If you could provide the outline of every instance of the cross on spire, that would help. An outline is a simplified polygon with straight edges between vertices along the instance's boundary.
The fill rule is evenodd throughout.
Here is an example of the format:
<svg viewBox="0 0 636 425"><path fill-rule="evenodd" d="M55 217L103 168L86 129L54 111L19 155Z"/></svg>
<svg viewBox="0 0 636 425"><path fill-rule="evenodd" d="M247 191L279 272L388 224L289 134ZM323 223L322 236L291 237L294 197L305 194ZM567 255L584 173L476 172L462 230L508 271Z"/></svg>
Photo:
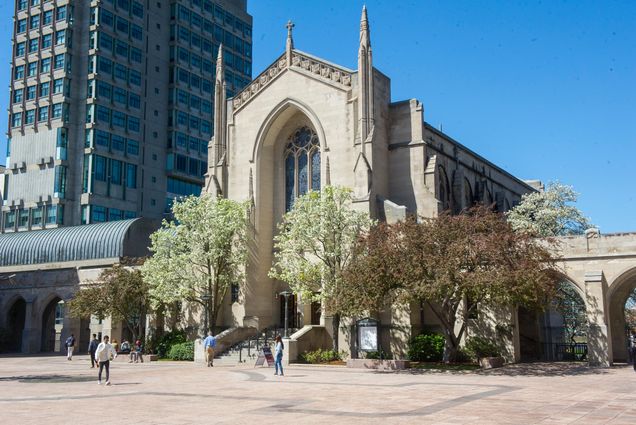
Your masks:
<svg viewBox="0 0 636 425"><path fill-rule="evenodd" d="M286 25L287 31L288 29L286 44L286 53L287 67L291 66L292 55L292 51L294 48L293 40L292 35L292 31L295 26L291 20L290 19Z"/></svg>
<svg viewBox="0 0 636 425"><path fill-rule="evenodd" d="M290 19L286 25L286 27L288 31L288 38L292 38L292 31L295 26L295 25Z"/></svg>

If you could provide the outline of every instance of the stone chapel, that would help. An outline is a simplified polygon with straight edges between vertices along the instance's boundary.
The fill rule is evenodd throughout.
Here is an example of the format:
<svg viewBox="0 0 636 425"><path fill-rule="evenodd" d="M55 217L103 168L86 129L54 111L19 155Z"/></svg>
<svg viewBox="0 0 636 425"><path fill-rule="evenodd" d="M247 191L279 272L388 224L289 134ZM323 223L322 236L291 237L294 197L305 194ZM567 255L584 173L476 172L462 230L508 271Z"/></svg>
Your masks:
<svg viewBox="0 0 636 425"><path fill-rule="evenodd" d="M204 192L241 201L250 200L253 206L252 217L254 241L246 275L246 286L240 299L223 313L223 326L252 326L260 329L282 324L284 313L283 301L275 295L286 288L286 284L267 277L273 258L273 236L284 213L292 207L295 198L310 190L319 190L326 185L350 187L354 193L354 208L368 212L375 219L393 221L410 214L433 216L447 209L457 212L476 203L494 204L498 210L505 211L517 203L523 194L535 190L531 185L513 176L425 122L423 103L415 99L391 101L391 80L374 66L367 9L362 8L357 70L352 70L296 49L292 37L293 24L288 22L285 52L232 99L226 98L222 51L217 55L215 101L215 134L209 145L209 164ZM387 327L381 338L393 346L408 338L411 332L423 325L421 317L431 320L432 315L417 310L399 314L388 313L382 322ZM294 299L288 306L293 328L324 325L329 319L318 308ZM350 343L343 333L340 347L348 347Z"/></svg>

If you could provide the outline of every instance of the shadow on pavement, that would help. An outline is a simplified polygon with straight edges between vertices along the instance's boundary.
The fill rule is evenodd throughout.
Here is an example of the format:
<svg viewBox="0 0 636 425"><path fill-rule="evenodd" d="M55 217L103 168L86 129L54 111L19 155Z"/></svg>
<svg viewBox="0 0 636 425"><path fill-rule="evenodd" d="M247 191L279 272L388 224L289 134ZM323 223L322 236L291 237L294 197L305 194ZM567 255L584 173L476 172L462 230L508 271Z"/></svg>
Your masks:
<svg viewBox="0 0 636 425"><path fill-rule="evenodd" d="M24 383L59 383L82 382L88 382L96 379L92 376L81 376L59 375L27 375L23 376L16 376L0 377L0 382L7 381L16 381Z"/></svg>
<svg viewBox="0 0 636 425"><path fill-rule="evenodd" d="M576 362L534 362L530 363L525 363L511 364L500 368L485 370L479 370L477 373L484 375L505 376L528 376L539 377L543 376L547 377L562 376L595 375L600 375L609 373L609 369L605 368L591 367L586 363Z"/></svg>
<svg viewBox="0 0 636 425"><path fill-rule="evenodd" d="M589 375L599 375L608 374L612 369L591 367L586 363L578 362L556 362L552 363L546 362L534 362L530 363L525 363L509 364L499 368L483 370L484 369L468 370L446 370L424 369L408 369L401 371L397 371L397 373L417 375L430 375L441 374L493 376L517 376L540 377L570 376ZM383 371L377 373L388 373Z"/></svg>

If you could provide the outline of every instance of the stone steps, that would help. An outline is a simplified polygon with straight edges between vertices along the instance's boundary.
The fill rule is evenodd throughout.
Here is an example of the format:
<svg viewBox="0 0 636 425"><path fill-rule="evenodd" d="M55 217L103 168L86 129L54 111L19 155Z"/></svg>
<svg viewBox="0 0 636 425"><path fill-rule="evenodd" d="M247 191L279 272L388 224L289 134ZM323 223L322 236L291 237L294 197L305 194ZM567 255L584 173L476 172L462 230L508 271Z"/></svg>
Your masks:
<svg viewBox="0 0 636 425"><path fill-rule="evenodd" d="M254 364L262 347L265 340L265 335L264 333L258 336L258 345L255 337L249 339L237 344L223 352L216 352L215 357L214 364L231 366L241 365ZM267 336L267 344L273 349L275 334L282 334L282 330L269 330Z"/></svg>

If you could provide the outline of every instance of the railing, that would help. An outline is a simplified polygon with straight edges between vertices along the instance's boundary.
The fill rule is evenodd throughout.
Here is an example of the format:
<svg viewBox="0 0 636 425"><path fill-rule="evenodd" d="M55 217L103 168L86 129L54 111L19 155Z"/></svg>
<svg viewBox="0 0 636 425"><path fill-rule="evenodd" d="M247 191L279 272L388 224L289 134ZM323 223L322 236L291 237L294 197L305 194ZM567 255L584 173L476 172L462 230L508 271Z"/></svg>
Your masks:
<svg viewBox="0 0 636 425"><path fill-rule="evenodd" d="M276 327L265 328L261 333L233 345L219 355L222 356L234 352L238 352L239 356L239 363L243 363L250 359L256 358L263 346L268 345L274 341L276 335L284 335L284 329ZM297 330L290 328L289 333L291 334Z"/></svg>
<svg viewBox="0 0 636 425"><path fill-rule="evenodd" d="M543 343L543 353L545 360L550 361L587 361L588 348L586 343L574 343L570 344L564 343Z"/></svg>

